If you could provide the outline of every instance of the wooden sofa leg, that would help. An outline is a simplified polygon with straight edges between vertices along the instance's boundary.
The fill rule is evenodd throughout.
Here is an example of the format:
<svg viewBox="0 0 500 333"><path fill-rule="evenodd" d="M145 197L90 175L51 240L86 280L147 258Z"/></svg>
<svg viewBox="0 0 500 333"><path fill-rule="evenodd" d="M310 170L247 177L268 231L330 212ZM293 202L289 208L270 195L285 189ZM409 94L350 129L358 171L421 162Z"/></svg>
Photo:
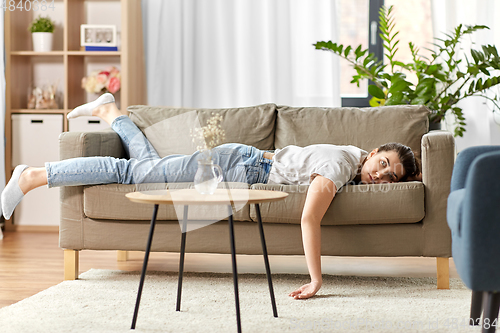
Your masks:
<svg viewBox="0 0 500 333"><path fill-rule="evenodd" d="M127 251L119 251L121 250L117 251L117 261L120 262L124 262L128 260L128 256L129 252Z"/></svg>
<svg viewBox="0 0 500 333"><path fill-rule="evenodd" d="M437 289L449 289L449 258L447 258L437 257Z"/></svg>
<svg viewBox="0 0 500 333"><path fill-rule="evenodd" d="M78 279L79 271L79 251L65 249L64 252L64 280L74 280Z"/></svg>

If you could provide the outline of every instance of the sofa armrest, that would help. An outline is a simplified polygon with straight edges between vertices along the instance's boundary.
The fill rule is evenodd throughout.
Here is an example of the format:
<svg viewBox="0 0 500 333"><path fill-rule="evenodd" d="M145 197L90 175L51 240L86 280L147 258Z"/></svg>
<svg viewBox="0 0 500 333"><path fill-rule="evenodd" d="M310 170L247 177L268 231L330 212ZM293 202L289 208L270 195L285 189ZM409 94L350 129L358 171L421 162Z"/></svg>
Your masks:
<svg viewBox="0 0 500 333"><path fill-rule="evenodd" d="M425 189L425 217L423 220L423 238L424 244L423 252L424 256L447 257L451 257L451 233L446 221L447 200L450 190L450 186L454 163L455 153L455 145L453 136L450 132L444 131L432 131L422 136L422 178Z"/></svg>
<svg viewBox="0 0 500 333"><path fill-rule="evenodd" d="M112 130L107 128L107 130L91 132L64 132L59 136L60 160L77 157L102 156L110 156L119 158L127 156L126 155L119 136Z"/></svg>
<svg viewBox="0 0 500 333"><path fill-rule="evenodd" d="M60 160L79 157L102 156L110 156L118 158L125 157L126 155L119 136L112 129L93 132L64 132L59 136ZM83 200L83 186L66 186L61 188L60 193L60 221L59 244L61 248L65 249L78 250L85 249L85 245L83 233L83 222L86 217L84 213Z"/></svg>

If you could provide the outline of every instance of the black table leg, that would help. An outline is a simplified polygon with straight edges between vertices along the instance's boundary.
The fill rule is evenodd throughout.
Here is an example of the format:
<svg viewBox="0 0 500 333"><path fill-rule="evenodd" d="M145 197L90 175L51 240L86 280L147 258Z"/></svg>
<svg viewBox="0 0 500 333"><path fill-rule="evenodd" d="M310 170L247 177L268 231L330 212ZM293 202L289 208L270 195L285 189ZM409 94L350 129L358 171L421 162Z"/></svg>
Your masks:
<svg viewBox="0 0 500 333"><path fill-rule="evenodd" d="M229 217L228 215L229 222L230 244L231 248L232 264L233 278L235 298L236 313L237 325L237 329L238 333L241 333L241 329L240 306L239 302L238 279L237 270L236 257L235 242L234 235L233 214L231 205L228 206Z"/></svg>
<svg viewBox="0 0 500 333"><path fill-rule="evenodd" d="M146 273L148 262L154 232L159 205L157 203L154 207L153 216L152 216L150 229L143 265L140 282L137 296L136 303L131 329L135 329L138 313L142 292Z"/></svg>
<svg viewBox="0 0 500 333"><path fill-rule="evenodd" d="M275 299L270 268L267 250L263 227L260 210L259 204L255 204L256 211L257 215L261 241L262 245L264 260L269 289L274 317L278 317L277 309Z"/></svg>
<svg viewBox="0 0 500 333"><path fill-rule="evenodd" d="M181 303L182 282L183 278L184 261L185 253L186 236L187 232L186 233L187 227L187 222L188 206L186 205L185 204L184 209L183 218L181 242L181 246L179 266L178 289L177 294L177 298L176 311L180 311Z"/></svg>

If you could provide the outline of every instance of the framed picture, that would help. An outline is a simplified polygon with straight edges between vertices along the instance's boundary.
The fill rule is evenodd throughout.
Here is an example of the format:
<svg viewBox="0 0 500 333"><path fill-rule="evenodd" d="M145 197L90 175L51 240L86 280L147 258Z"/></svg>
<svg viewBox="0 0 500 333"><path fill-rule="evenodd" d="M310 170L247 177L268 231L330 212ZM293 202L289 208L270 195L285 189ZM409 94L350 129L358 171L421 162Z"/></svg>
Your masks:
<svg viewBox="0 0 500 333"><path fill-rule="evenodd" d="M112 25L99 25L81 24L81 46L96 46L117 47L116 26Z"/></svg>

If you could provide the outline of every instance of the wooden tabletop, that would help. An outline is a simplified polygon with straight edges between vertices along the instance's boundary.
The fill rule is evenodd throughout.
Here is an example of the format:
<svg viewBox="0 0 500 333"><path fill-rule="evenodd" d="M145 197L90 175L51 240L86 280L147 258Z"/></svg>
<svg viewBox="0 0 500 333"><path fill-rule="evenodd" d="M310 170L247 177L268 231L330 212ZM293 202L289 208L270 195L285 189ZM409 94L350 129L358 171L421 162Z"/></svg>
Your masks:
<svg viewBox="0 0 500 333"><path fill-rule="evenodd" d="M172 205L176 204L189 205L218 205L234 203L235 204L251 204L281 200L287 197L288 193L277 191L262 190L240 189L217 189L214 194L201 194L194 189L180 189L178 190L158 190L134 192L126 194L126 197L133 202L152 204L165 204Z"/></svg>

